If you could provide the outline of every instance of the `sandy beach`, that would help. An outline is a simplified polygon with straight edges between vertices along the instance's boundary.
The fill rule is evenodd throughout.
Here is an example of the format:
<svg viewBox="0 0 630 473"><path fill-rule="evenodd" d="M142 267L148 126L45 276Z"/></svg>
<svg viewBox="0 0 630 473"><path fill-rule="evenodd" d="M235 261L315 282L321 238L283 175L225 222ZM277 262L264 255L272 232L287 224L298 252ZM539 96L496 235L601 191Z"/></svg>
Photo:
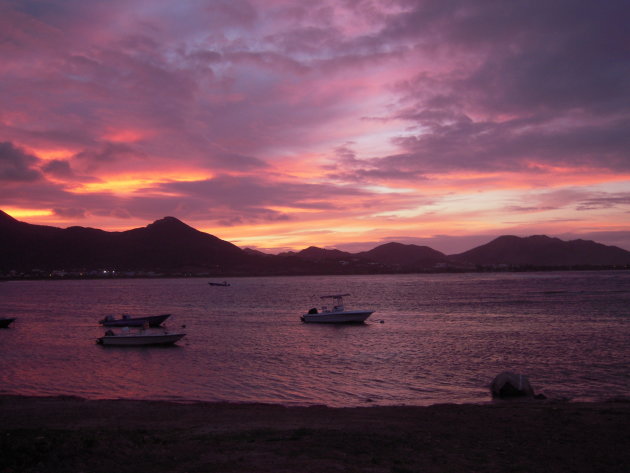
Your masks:
<svg viewBox="0 0 630 473"><path fill-rule="evenodd" d="M111 400L94 401L73 397L40 397L0 396L0 473L19 472L280 472L542 472L627 472L630 465L630 402L580 403L545 401L501 402L484 405L453 405L342 408L312 407L285 407L277 405L213 403L175 403L151 401Z"/></svg>

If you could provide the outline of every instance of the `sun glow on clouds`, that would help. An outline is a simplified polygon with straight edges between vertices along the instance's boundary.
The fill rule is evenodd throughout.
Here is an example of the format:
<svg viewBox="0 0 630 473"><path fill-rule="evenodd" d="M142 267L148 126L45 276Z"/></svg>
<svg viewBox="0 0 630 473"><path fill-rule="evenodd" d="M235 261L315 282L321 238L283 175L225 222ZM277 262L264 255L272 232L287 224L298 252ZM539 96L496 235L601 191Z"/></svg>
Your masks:
<svg viewBox="0 0 630 473"><path fill-rule="evenodd" d="M82 183L73 188L72 192L81 194L86 193L96 193L107 192L117 194L129 194L137 191L141 189L153 186L161 182L162 181L158 180L147 178L114 178L114 179L98 182Z"/></svg>
<svg viewBox="0 0 630 473"><path fill-rule="evenodd" d="M53 213L51 210L41 209L9 208L1 209L14 218L19 219L23 219L37 217L49 217L53 215Z"/></svg>
<svg viewBox="0 0 630 473"><path fill-rule="evenodd" d="M630 181L630 173L614 172L591 168L573 168L567 167L551 169L549 167L538 166L532 167L536 171L531 173L521 172L476 172L472 171L426 174L424 180L418 180L413 188L431 193L477 193L490 191L498 189L507 189L522 191L530 189L549 188L559 188L571 186L585 186ZM406 182L405 186L410 188L410 183ZM390 184L395 186L395 182Z"/></svg>
<svg viewBox="0 0 630 473"><path fill-rule="evenodd" d="M66 159L71 158L76 152L68 149L44 149L30 148L26 148L34 155L41 159L45 161L51 160Z"/></svg>
<svg viewBox="0 0 630 473"><path fill-rule="evenodd" d="M202 174L198 172L194 174L175 171L161 174L152 177L143 175L142 177L133 175L129 176L114 176L95 182L80 183L71 189L71 192L82 194L107 192L114 194L132 194L139 191L147 192L148 189L153 194L177 196L179 193L171 191L158 190L161 184L168 184L180 182L194 182L212 178L211 174Z"/></svg>
<svg viewBox="0 0 630 473"><path fill-rule="evenodd" d="M308 213L315 214L319 214L323 211L319 209L313 209L305 208L302 206L290 207L292 206L267 206L266 208L275 212L287 215L290 214L304 214Z"/></svg>
<svg viewBox="0 0 630 473"><path fill-rule="evenodd" d="M509 2L498 12L492 2L442 1L297 2L253 0L236 8L225 2L180 1L177 6L134 0L123 2L82 2L80 9L59 0L50 0L48 9L9 1L0 18L7 39L1 46L0 97L0 207L35 223L79 225L115 230L145 225L167 213L227 240L264 248L293 248L385 241L393 235L414 238L436 235L497 234L509 232L573 233L596 228L630 234L630 181L628 125L630 91L623 70L628 67L627 0L609 0L606 7L572 0Z"/></svg>
<svg viewBox="0 0 630 473"><path fill-rule="evenodd" d="M303 229L297 229L299 225L281 225L269 227L253 226L249 227L245 226L237 229L206 227L203 231L216 235L219 230L224 238L241 247L250 247L264 251L275 253L279 251L298 251L312 245L307 242L317 241L319 247L334 247L347 242L354 242L364 240L375 228L370 225L361 225L353 224L349 227L347 220L322 219L317 221L317 226L305 224Z"/></svg>
<svg viewBox="0 0 630 473"><path fill-rule="evenodd" d="M135 130L127 129L122 130L113 130L109 132L103 136L104 139L115 143L131 143L136 142L149 137L153 132Z"/></svg>

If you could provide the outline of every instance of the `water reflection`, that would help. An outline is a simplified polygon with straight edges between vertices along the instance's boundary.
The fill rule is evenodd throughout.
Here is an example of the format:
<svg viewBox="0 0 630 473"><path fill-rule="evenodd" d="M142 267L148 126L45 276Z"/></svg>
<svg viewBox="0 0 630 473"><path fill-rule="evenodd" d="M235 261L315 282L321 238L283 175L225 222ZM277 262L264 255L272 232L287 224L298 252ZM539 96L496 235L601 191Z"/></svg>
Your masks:
<svg viewBox="0 0 630 473"><path fill-rule="evenodd" d="M13 327L0 333L0 345L3 354L0 384L5 392L31 394L71 394L96 398L190 399L335 405L363 405L368 399L375 404L423 404L488 400L487 384L498 373L507 369L528 373L536 389L571 398L597 398L630 394L628 338L630 330L627 308L630 304L630 278L628 272L560 273L248 278L234 279L228 288L209 287L203 279L9 282L0 285L3 315L19 317ZM171 313L170 328L186 327L187 336L171 348L149 347L120 348L96 346L94 340L104 332L95 322L107 314ZM376 310L366 325L353 326L301 324L298 317L324 294L351 292L347 308L368 307Z"/></svg>

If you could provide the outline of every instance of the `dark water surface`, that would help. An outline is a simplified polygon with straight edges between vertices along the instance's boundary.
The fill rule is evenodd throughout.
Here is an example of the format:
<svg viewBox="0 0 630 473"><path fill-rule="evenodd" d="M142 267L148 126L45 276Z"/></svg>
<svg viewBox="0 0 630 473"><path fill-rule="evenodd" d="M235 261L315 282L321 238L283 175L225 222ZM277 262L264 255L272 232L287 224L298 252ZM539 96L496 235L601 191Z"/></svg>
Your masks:
<svg viewBox="0 0 630 473"><path fill-rule="evenodd" d="M121 398L343 405L394 404L426 405L441 402L482 402L489 399L487 386L495 375L507 369L529 375L536 392L577 400L598 400L630 395L630 271L486 274L244 278L232 279L230 287L210 287L205 279L169 279L57 281L13 281L0 283L0 313L6 317L19 317L10 329L0 330L0 393L37 395L76 395L89 398ZM187 336L174 347L103 347L94 343L104 330L96 322L106 314L135 314L173 313L167 326L172 329L185 325ZM313 325L300 323L299 315L319 303L319 295L340 292L353 294L346 301L348 308L372 308L376 311L364 326Z"/></svg>

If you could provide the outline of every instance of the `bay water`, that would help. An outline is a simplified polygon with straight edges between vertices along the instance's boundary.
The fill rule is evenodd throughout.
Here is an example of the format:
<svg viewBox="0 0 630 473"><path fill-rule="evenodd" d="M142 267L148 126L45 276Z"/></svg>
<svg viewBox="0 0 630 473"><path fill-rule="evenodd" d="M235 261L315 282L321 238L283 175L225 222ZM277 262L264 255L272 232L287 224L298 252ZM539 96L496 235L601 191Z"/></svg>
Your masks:
<svg viewBox="0 0 630 473"><path fill-rule="evenodd" d="M0 330L0 393L32 395L73 395L94 399L120 398L186 401L193 400L311 405L348 406L484 402L490 400L488 385L496 374L508 370L528 375L535 391L556 399L591 400L630 397L630 271L565 272L438 274L232 278L229 287L208 286L206 278L13 281L0 282L0 317L18 317L9 329ZM96 322L107 315L172 313L166 327L188 334L173 347L103 347L94 342L105 330ZM346 308L375 310L365 325L322 325L301 323L299 315L320 304L319 295L348 293Z"/></svg>

